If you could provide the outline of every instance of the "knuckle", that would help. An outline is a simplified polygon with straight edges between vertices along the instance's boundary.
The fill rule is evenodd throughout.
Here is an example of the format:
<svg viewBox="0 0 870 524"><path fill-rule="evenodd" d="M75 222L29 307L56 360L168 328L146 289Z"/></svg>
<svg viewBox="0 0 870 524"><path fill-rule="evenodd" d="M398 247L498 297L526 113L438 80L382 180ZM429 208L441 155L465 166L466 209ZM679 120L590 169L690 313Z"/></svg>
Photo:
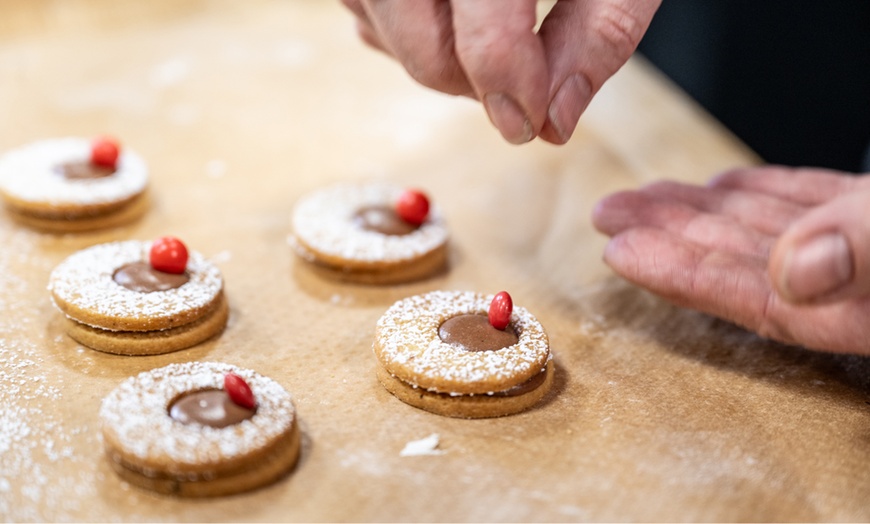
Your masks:
<svg viewBox="0 0 870 524"><path fill-rule="evenodd" d="M650 183L643 186L642 191L651 195L660 195L672 193L679 185L677 182L670 180L659 180Z"/></svg>
<svg viewBox="0 0 870 524"><path fill-rule="evenodd" d="M502 29L494 26L479 27L473 32L456 41L456 51L464 65L472 69L478 69L511 62L515 49L514 45L515 39L506 37Z"/></svg>
<svg viewBox="0 0 870 524"><path fill-rule="evenodd" d="M748 174L745 168L739 167L726 170L713 177L708 184L710 187L717 188L730 188L738 185L747 178Z"/></svg>
<svg viewBox="0 0 870 524"><path fill-rule="evenodd" d="M635 51L643 36L646 26L635 14L615 3L610 3L593 22L593 29L602 39L604 43L615 55L626 59Z"/></svg>
<svg viewBox="0 0 870 524"><path fill-rule="evenodd" d="M455 66L451 64L449 58L436 54L428 55L418 56L404 60L404 66L411 77L416 81L424 86L444 92L452 93L455 89L456 79L457 75Z"/></svg>
<svg viewBox="0 0 870 524"><path fill-rule="evenodd" d="M427 87L451 94L460 94L468 89L463 71L454 54L452 37L445 35L434 35L421 38L421 43L414 48L412 52L403 52L400 59L408 73L414 80Z"/></svg>

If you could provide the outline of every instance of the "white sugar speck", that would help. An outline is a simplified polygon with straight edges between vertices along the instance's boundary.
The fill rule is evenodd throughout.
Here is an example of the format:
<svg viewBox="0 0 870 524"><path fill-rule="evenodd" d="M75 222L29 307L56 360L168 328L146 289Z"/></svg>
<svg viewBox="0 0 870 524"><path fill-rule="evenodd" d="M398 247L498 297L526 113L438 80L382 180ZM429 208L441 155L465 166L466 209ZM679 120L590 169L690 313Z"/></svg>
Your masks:
<svg viewBox="0 0 870 524"><path fill-rule="evenodd" d="M445 451L438 448L441 439L437 433L434 433L421 439L408 442L400 452L400 456L405 457L412 456L435 455L441 455L445 453Z"/></svg>

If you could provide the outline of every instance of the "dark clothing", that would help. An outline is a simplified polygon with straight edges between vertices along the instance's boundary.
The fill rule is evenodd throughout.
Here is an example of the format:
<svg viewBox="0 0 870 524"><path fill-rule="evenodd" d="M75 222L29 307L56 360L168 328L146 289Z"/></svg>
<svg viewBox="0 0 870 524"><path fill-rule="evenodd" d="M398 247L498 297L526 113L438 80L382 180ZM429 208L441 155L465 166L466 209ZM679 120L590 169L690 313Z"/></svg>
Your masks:
<svg viewBox="0 0 870 524"><path fill-rule="evenodd" d="M778 0L664 0L639 50L767 161L782 164L826 167L849 171L868 169L870 137L870 0L832 0L821 2Z"/></svg>

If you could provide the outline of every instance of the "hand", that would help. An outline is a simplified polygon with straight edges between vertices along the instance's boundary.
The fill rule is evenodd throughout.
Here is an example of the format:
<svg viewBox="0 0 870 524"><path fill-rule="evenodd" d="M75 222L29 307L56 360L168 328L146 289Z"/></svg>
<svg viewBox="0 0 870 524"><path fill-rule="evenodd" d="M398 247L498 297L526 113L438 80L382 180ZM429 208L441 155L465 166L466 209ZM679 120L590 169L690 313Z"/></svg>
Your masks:
<svg viewBox="0 0 870 524"><path fill-rule="evenodd" d="M604 261L622 277L671 301L734 322L765 337L820 350L870 354L870 177L857 177L819 169L796 169L770 167L741 169L725 173L703 187L663 181L637 190L613 194L598 203L592 218L597 229L612 237L605 251Z"/></svg>
<svg viewBox="0 0 870 524"><path fill-rule="evenodd" d="M358 31L365 42L397 59L414 79L427 86L446 93L467 96L482 101L491 121L508 141L515 144L525 143L537 136L556 144L565 143L573 133L579 118L594 94L630 57L646 30L661 0L558 0L535 34L537 0L342 0L358 17Z"/></svg>

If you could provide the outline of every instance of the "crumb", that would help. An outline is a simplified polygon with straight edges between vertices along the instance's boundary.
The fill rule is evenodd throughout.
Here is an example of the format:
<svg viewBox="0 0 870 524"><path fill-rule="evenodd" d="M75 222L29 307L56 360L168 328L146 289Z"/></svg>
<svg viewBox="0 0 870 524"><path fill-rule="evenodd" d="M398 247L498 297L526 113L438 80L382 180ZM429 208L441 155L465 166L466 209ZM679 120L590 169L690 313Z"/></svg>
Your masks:
<svg viewBox="0 0 870 524"><path fill-rule="evenodd" d="M438 449L440 438L436 432L424 438L408 442L399 454L403 457L410 456L433 455L441 455L445 453L445 450Z"/></svg>

